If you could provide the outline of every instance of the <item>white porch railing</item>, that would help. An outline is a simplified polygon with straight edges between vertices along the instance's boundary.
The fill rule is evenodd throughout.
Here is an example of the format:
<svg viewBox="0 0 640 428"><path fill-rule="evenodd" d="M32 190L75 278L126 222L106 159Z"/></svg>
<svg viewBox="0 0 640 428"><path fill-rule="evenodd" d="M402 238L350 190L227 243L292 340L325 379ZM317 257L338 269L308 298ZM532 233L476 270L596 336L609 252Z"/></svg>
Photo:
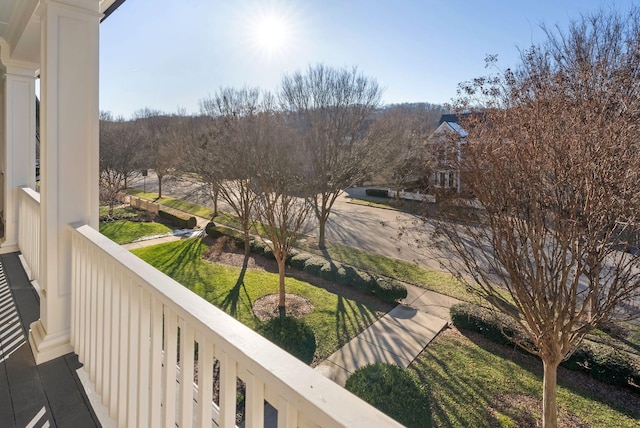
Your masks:
<svg viewBox="0 0 640 428"><path fill-rule="evenodd" d="M72 299L71 342L97 392L119 426L211 427L214 423L222 427L234 427L236 412L236 377L246 383L245 427L264 427L264 400L268 401L278 412L277 427L383 427L400 425L282 350L234 319L86 225L72 227ZM220 364L219 402L212 404L213 372L215 360Z"/></svg>
<svg viewBox="0 0 640 428"><path fill-rule="evenodd" d="M39 270L40 264L40 194L28 187L21 187L19 190L19 208L18 245L20 249L27 273L29 280L38 282L40 278L40 274Z"/></svg>

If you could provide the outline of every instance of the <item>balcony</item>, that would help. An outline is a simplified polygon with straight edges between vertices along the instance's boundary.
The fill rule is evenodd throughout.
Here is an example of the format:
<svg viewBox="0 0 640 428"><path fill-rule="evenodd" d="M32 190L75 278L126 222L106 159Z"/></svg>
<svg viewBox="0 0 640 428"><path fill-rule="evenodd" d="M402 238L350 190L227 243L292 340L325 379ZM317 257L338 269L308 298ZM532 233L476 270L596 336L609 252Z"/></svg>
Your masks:
<svg viewBox="0 0 640 428"><path fill-rule="evenodd" d="M237 386L241 381L245 391L244 426L304 427L309 426L383 427L400 425L328 379L98 233L98 77L99 22L123 0L0 0L0 161L0 204L5 234L0 243L0 254L7 282L0 279L0 331L1 338L0 419L21 426L77 426L166 427L207 426L236 427ZM40 78L40 193L35 192L36 124L35 81Z"/></svg>
<svg viewBox="0 0 640 428"><path fill-rule="evenodd" d="M27 344L25 332L38 326L38 294L47 293L28 283L37 283L38 225L40 206L37 193L27 188L20 188L20 217L26 226L19 234L20 255L14 253L1 256L8 282L0 292L2 297L3 365L9 384L10 398L1 402L14 404L0 408L1 420L15 420L17 426L34 421L49 421L60 426L90 426L99 422L106 426L236 426L237 379L246 385L245 426L295 427L300 426L400 426L395 422L301 362L86 225L68 225L66 232L71 241L71 344L73 352L36 366ZM95 411L86 401L83 388L78 388L78 376L84 380L88 396L95 400ZM219 380L214 388L214 366L219 367ZM6 292L10 287L18 307ZM24 384L30 387L26 404ZM30 267L23 271L18 259Z"/></svg>

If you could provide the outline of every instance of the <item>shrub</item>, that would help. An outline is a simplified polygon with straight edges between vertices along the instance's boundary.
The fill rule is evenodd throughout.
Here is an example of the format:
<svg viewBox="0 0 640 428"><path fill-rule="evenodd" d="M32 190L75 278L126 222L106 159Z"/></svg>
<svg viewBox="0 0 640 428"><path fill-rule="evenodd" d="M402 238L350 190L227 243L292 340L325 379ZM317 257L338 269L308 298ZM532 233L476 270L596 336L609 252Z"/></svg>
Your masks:
<svg viewBox="0 0 640 428"><path fill-rule="evenodd" d="M250 241L250 251L253 253L260 255L264 254L266 246L265 243L258 239L255 239Z"/></svg>
<svg viewBox="0 0 640 428"><path fill-rule="evenodd" d="M216 226L214 222L210 222L206 225L205 230L205 232L209 237L214 238L218 238L224 236L224 234L221 229Z"/></svg>
<svg viewBox="0 0 640 428"><path fill-rule="evenodd" d="M315 335L312 329L301 319L290 317L276 317L259 326L258 332L271 341L304 362L309 365L313 360L316 348L316 344Z"/></svg>
<svg viewBox="0 0 640 428"><path fill-rule="evenodd" d="M631 360L631 355L627 354L623 351L617 350L611 346L588 341L584 341L568 360L565 361L561 364L566 368L576 371L583 371L588 373L595 378L606 383L618 386L627 386L629 383L637 374Z"/></svg>
<svg viewBox="0 0 640 428"><path fill-rule="evenodd" d="M339 264L328 262L326 262L322 267L319 274L320 278L321 278L327 281L331 281L332 282L336 280L336 275L338 270Z"/></svg>
<svg viewBox="0 0 640 428"><path fill-rule="evenodd" d="M305 269L304 268L305 262L310 258L314 256L308 253L301 253L296 255L291 258L290 263L291 267L301 270Z"/></svg>
<svg viewBox="0 0 640 428"><path fill-rule="evenodd" d="M407 290L405 286L397 280L389 278L378 278L376 281L372 291L374 295L383 300L388 302L392 302L396 301L401 300L407 297Z"/></svg>
<svg viewBox="0 0 640 428"><path fill-rule="evenodd" d="M368 196L377 197L388 197L388 190L386 189L381 189L371 188L365 190L365 194Z"/></svg>
<svg viewBox="0 0 640 428"><path fill-rule="evenodd" d="M274 253L272 249L267 245L265 245L263 254L265 258L272 260L275 260L276 258Z"/></svg>
<svg viewBox="0 0 640 428"><path fill-rule="evenodd" d="M291 262L292 258L300 254L301 253L297 250L292 248L290 249L289 250L287 256L285 260L285 264L291 266Z"/></svg>
<svg viewBox="0 0 640 428"><path fill-rule="evenodd" d="M369 294L373 294L373 288L375 285L375 281L373 277L366 272L350 266L344 266L336 272L336 281L339 283L356 289Z"/></svg>
<svg viewBox="0 0 640 428"><path fill-rule="evenodd" d="M432 423L428 389L418 378L415 372L392 364L382 363L378 363L357 369L347 380L345 388L397 421L408 427L429 427Z"/></svg>
<svg viewBox="0 0 640 428"><path fill-rule="evenodd" d="M304 267L304 271L312 275L319 277L322 269L325 265L329 265L328 261L321 257L314 256L309 258L305 262Z"/></svg>
<svg viewBox="0 0 640 428"><path fill-rule="evenodd" d="M188 229L193 229L197 224L196 218L187 214L181 213L177 211L170 210L159 210L158 213L159 216L167 220L175 226L179 228Z"/></svg>
<svg viewBox="0 0 640 428"><path fill-rule="evenodd" d="M525 340L523 332L516 327L512 326L513 322L508 316L470 303L455 304L451 307L450 312L453 324L458 328L479 332L485 337L496 343L503 344L510 344L514 342L510 338L516 338L519 340Z"/></svg>

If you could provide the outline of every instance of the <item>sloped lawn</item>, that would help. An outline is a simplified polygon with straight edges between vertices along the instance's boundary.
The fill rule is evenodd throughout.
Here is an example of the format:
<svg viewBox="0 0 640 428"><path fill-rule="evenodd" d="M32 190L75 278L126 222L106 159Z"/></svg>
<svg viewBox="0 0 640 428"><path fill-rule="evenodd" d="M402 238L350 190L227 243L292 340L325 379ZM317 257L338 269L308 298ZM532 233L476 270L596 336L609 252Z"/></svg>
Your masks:
<svg viewBox="0 0 640 428"><path fill-rule="evenodd" d="M117 220L109 222L101 222L99 228L100 232L115 242L121 245L135 241L143 237L161 235L171 233L173 229L161 223L153 222L143 222L124 220Z"/></svg>
<svg viewBox="0 0 640 428"><path fill-rule="evenodd" d="M492 343L474 333L461 333L453 327L439 335L414 362L411 367L428 387L431 397L433 427L535 427L541 418L542 388L542 366L539 359L508 347ZM558 385L559 425L567 428L598 427L640 427L640 396L630 391L603 384L582 373L573 372L559 368Z"/></svg>
<svg viewBox="0 0 640 428"><path fill-rule="evenodd" d="M278 274L258 269L247 269L243 278L241 268L205 261L202 257L209 246L199 239L185 239L178 241L134 250L133 253L245 324L254 330L263 323L252 312L252 305L259 297L278 292ZM314 308L312 313L304 317L305 322L314 330L317 344L315 361L324 359L384 314L390 306L367 299L359 299L335 294L323 288L295 278L287 277L287 292L301 295L310 300Z"/></svg>

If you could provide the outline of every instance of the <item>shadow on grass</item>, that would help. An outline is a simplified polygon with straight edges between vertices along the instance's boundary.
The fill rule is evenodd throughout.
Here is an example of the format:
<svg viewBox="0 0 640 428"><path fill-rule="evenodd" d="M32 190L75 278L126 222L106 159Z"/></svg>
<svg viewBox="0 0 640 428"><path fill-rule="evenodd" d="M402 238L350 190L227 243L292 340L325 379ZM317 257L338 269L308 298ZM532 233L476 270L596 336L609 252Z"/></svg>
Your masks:
<svg viewBox="0 0 640 428"><path fill-rule="evenodd" d="M489 410L493 399L493 395L487 382L492 382L477 371L474 367L490 367L495 363L488 354L477 348L473 349L461 348L457 342L453 340L441 343L438 352L433 352L429 346L422 357L416 360L412 365L421 382L429 387L432 392L431 400L433 416L438 426L444 427L473 426L500 426ZM466 359L472 360L475 366L464 365Z"/></svg>
<svg viewBox="0 0 640 428"><path fill-rule="evenodd" d="M244 280L248 266L249 259L249 255L245 254L242 266L237 280L235 284L220 304L220 308L224 310L232 316L235 317L237 313L237 308L240 297L240 290L244 291L245 296L250 306L252 307L253 303L247 291Z"/></svg>
<svg viewBox="0 0 640 428"><path fill-rule="evenodd" d="M559 366L557 373L558 386L584 398L600 402L634 419L640 419L640 405L639 394L629 389L607 384L599 381L586 373L570 370ZM528 353L515 345L511 346L497 344L485 338L481 334L464 330L459 330L463 335L480 348L499 357L514 363L520 368L535 376L540 384L538 394L542 395L543 367L540 358Z"/></svg>
<svg viewBox="0 0 640 428"><path fill-rule="evenodd" d="M203 249L202 247L207 245L199 238L185 238L185 239L168 244L158 245L158 250L154 251L152 257L147 256L145 259L148 263L191 290L195 292L194 284L200 284L205 282L202 270L194 267L193 263L200 259ZM177 246L176 242L181 242Z"/></svg>

